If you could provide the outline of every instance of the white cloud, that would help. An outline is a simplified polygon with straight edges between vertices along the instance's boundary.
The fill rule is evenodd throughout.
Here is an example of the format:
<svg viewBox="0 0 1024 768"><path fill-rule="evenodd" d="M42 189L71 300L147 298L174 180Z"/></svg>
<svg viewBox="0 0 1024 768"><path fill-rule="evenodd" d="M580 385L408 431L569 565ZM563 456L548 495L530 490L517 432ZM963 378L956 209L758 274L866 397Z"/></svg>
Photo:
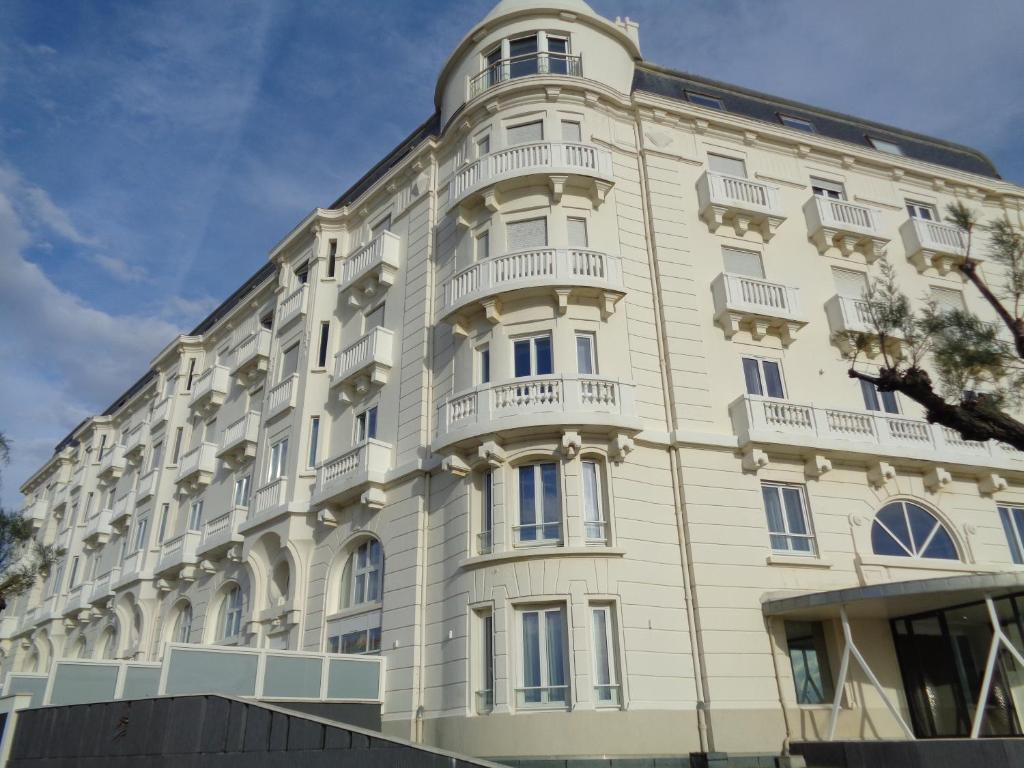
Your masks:
<svg viewBox="0 0 1024 768"><path fill-rule="evenodd" d="M109 254L95 253L89 256L90 260L110 275L120 282L131 283L145 282L150 279L147 270L140 265L130 263L126 260Z"/></svg>

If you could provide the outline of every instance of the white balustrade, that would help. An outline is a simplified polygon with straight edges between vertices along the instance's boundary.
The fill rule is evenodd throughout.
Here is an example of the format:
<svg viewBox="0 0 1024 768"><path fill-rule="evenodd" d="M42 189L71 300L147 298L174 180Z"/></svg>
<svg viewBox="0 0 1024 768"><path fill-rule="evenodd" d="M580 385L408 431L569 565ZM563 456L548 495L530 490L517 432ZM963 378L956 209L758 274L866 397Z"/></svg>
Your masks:
<svg viewBox="0 0 1024 768"><path fill-rule="evenodd" d="M391 469L392 459L392 445L380 441L370 439L341 455L328 460L318 466L313 498L318 502L346 492L371 481L382 481L386 473Z"/></svg>
<svg viewBox="0 0 1024 768"><path fill-rule="evenodd" d="M342 277L339 289L343 292L372 273L376 273L380 282L389 284L399 267L401 238L392 232L384 231L379 234L368 243L358 248L347 257L342 264Z"/></svg>
<svg viewBox="0 0 1024 768"><path fill-rule="evenodd" d="M230 386L230 372L227 367L220 365L214 365L207 369L193 384L190 402L193 406L208 400L220 403L228 393Z"/></svg>
<svg viewBox="0 0 1024 768"><path fill-rule="evenodd" d="M138 483L136 491L136 501L141 502L154 494L159 473L159 467L154 467L141 476Z"/></svg>
<svg viewBox="0 0 1024 768"><path fill-rule="evenodd" d="M248 510L248 520L251 521L259 519L275 508L283 506L286 502L287 484L287 478L281 477L270 482L259 489L254 494Z"/></svg>
<svg viewBox="0 0 1024 768"><path fill-rule="evenodd" d="M332 384L342 383L371 366L375 365L390 368L393 362L393 332L383 327L375 327L350 346L338 353L335 358L335 368Z"/></svg>
<svg viewBox="0 0 1024 768"><path fill-rule="evenodd" d="M879 213L876 209L842 200L815 195L813 199L821 221L824 226L840 230L847 230L875 234L881 231Z"/></svg>
<svg viewBox="0 0 1024 768"><path fill-rule="evenodd" d="M246 517L247 509L243 507L235 507L228 512L212 519L205 523L202 533L202 537L197 549L197 554L203 554L219 547L241 539L238 533L239 527Z"/></svg>
<svg viewBox="0 0 1024 768"><path fill-rule="evenodd" d="M258 438L261 414L257 412L251 411L226 427L223 433L218 454L223 454L244 442L255 443Z"/></svg>
<svg viewBox="0 0 1024 768"><path fill-rule="evenodd" d="M849 332L858 333L874 333L876 328L871 316L870 307L866 300L845 296L835 295L826 304L826 313L833 331L839 333Z"/></svg>
<svg viewBox="0 0 1024 768"><path fill-rule="evenodd" d="M147 440L149 424L148 417L137 424L125 435L124 442L124 456L130 457L137 452L141 452L145 448Z"/></svg>
<svg viewBox="0 0 1024 768"><path fill-rule="evenodd" d="M308 284L302 284L299 288L280 301L277 314L277 328L281 329L292 320L306 312L308 289Z"/></svg>
<svg viewBox="0 0 1024 768"><path fill-rule="evenodd" d="M935 221L911 218L910 222L920 248L963 257L967 252L967 235L965 231L956 226Z"/></svg>
<svg viewBox="0 0 1024 768"><path fill-rule="evenodd" d="M126 465L125 452L125 446L120 444L115 444L107 448L101 461L98 476L102 479L119 479L123 473Z"/></svg>
<svg viewBox="0 0 1024 768"><path fill-rule="evenodd" d="M260 326L258 316L250 313L232 333L231 338L230 345L232 349L236 349L247 340L252 337Z"/></svg>
<svg viewBox="0 0 1024 768"><path fill-rule="evenodd" d="M698 181L698 193L701 206L711 204L739 210L782 216L778 187L749 179L708 171Z"/></svg>
<svg viewBox="0 0 1024 768"><path fill-rule="evenodd" d="M234 375L269 359L271 343L271 334L270 330L260 327L258 331L248 334L235 348L232 359L231 372Z"/></svg>
<svg viewBox="0 0 1024 768"><path fill-rule="evenodd" d="M132 496L130 492L126 492L116 499L113 505L112 510L111 525L118 525L132 515L133 509Z"/></svg>
<svg viewBox="0 0 1024 768"><path fill-rule="evenodd" d="M745 276L726 273L721 273L712 284L712 290L716 311L731 310L783 318L792 318L800 315L799 289L782 284Z"/></svg>
<svg viewBox="0 0 1024 768"><path fill-rule="evenodd" d="M188 531L169 540L162 545L157 566L157 572L163 572L181 565L195 563L197 559L196 550L201 535L200 531Z"/></svg>
<svg viewBox="0 0 1024 768"><path fill-rule="evenodd" d="M92 589L89 598L89 603L96 603L101 602L111 596L113 584L116 582L120 575L120 567L116 566L111 570L101 575L94 580Z"/></svg>
<svg viewBox="0 0 1024 768"><path fill-rule="evenodd" d="M150 428L154 429L168 419L171 405L171 396L165 396L155 403L150 416Z"/></svg>
<svg viewBox="0 0 1024 768"><path fill-rule="evenodd" d="M267 418L273 417L287 409L295 407L298 374L293 374L269 390L266 399Z"/></svg>
<svg viewBox="0 0 1024 768"><path fill-rule="evenodd" d="M216 451L218 446L214 443L204 442L180 457L176 481L181 482L197 474L213 476L216 466Z"/></svg>

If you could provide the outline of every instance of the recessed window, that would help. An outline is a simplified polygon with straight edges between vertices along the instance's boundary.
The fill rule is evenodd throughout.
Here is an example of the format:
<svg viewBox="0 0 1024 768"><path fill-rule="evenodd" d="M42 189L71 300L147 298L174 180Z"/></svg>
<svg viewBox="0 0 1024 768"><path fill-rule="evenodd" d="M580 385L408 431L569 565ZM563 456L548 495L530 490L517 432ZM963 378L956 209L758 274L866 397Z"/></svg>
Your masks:
<svg viewBox="0 0 1024 768"><path fill-rule="evenodd" d="M321 323L320 329L318 350L317 359L317 368L325 368L329 349L329 343L330 323L326 321Z"/></svg>
<svg viewBox="0 0 1024 768"><path fill-rule="evenodd" d="M370 227L371 228L370 235L371 240L374 239L384 232L391 232L392 220L390 213Z"/></svg>
<svg viewBox="0 0 1024 768"><path fill-rule="evenodd" d="M575 336L578 373L582 375L593 375L597 373L596 347L595 334L588 332L577 332Z"/></svg>
<svg viewBox="0 0 1024 768"><path fill-rule="evenodd" d="M963 312L965 308L963 293L958 290L944 287L930 286L930 301L934 306L936 311L940 313Z"/></svg>
<svg viewBox="0 0 1024 768"><path fill-rule="evenodd" d="M477 139L475 144L476 148L476 155L477 159L484 157L490 153L490 137L488 134Z"/></svg>
<svg viewBox="0 0 1024 768"><path fill-rule="evenodd" d="M728 247L722 247L724 269L726 273L760 279L765 277L764 269L761 255L759 252Z"/></svg>
<svg viewBox="0 0 1024 768"><path fill-rule="evenodd" d="M188 520L188 531L197 531L201 530L203 521L203 509L204 503L201 499L191 502Z"/></svg>
<svg viewBox="0 0 1024 768"><path fill-rule="evenodd" d="M271 447L268 469L268 481L273 481L286 475L286 467L288 447L288 438L275 442Z"/></svg>
<svg viewBox="0 0 1024 768"><path fill-rule="evenodd" d="M385 305L382 303L364 316L363 331L364 335L378 327L383 326L384 322L384 317Z"/></svg>
<svg viewBox="0 0 1024 768"><path fill-rule="evenodd" d="M747 172L745 162L743 159L710 153L708 155L708 165L710 170L715 173L737 178L747 178Z"/></svg>
<svg viewBox="0 0 1024 768"><path fill-rule="evenodd" d="M375 406L357 415L355 424L356 430L355 438L357 443L362 442L368 439L375 439L377 436L377 407Z"/></svg>
<svg viewBox="0 0 1024 768"><path fill-rule="evenodd" d="M486 230L477 235L475 242L475 257L476 261L482 261L488 258L490 254L490 234L489 230Z"/></svg>
<svg viewBox="0 0 1024 768"><path fill-rule="evenodd" d="M900 413L897 397L895 392L878 390L877 386L870 382L861 380L860 383L865 406L868 411L883 412L894 414Z"/></svg>
<svg viewBox="0 0 1024 768"><path fill-rule="evenodd" d="M758 358L742 358L742 365L747 394L775 398L785 398L785 393L780 362Z"/></svg>
<svg viewBox="0 0 1024 768"><path fill-rule="evenodd" d="M310 420L309 445L309 450L307 464L307 468L315 468L317 461L320 420L320 416L312 416Z"/></svg>
<svg viewBox="0 0 1024 768"><path fill-rule="evenodd" d="M251 480L251 475L245 475L235 479L233 495L233 503L235 507L244 508L248 506L249 500Z"/></svg>
<svg viewBox="0 0 1024 768"><path fill-rule="evenodd" d="M563 120L561 123L562 142L579 143L582 141L582 131L580 122L576 121L569 121Z"/></svg>
<svg viewBox="0 0 1024 768"><path fill-rule="evenodd" d="M190 392L193 384L195 372L196 362L196 358L189 358L188 365L188 370L186 378L185 392Z"/></svg>
<svg viewBox="0 0 1024 768"><path fill-rule="evenodd" d="M158 543L162 544L165 539L170 508L170 504L164 503L161 508L158 536Z"/></svg>
<svg viewBox="0 0 1024 768"><path fill-rule="evenodd" d="M281 357L279 381L283 381L295 374L298 369L298 362L300 349L300 345L296 343L284 351Z"/></svg>
<svg viewBox="0 0 1024 768"><path fill-rule="evenodd" d="M133 551L137 552L142 550L146 545L148 530L148 517L143 517L138 520L136 527Z"/></svg>
<svg viewBox="0 0 1024 768"><path fill-rule="evenodd" d="M532 122L511 126L506 129L506 138L508 146L518 145L544 141L543 121L532 121Z"/></svg>
<svg viewBox="0 0 1024 768"><path fill-rule="evenodd" d="M481 714L489 712L493 709L494 702L493 698L495 674L494 651L494 629L493 612L489 609L482 609L475 612L477 632L478 636L476 645L478 650L478 681L476 689L476 713Z"/></svg>
<svg viewBox="0 0 1024 768"><path fill-rule="evenodd" d="M493 517L494 495L494 474L492 470L487 470L481 478L481 506L480 529L477 539L477 548L478 554L489 554L493 549Z"/></svg>
<svg viewBox="0 0 1024 768"><path fill-rule="evenodd" d="M1024 566L1024 509L1013 507L1005 507L999 506L998 511L1010 550L1012 562Z"/></svg>
<svg viewBox="0 0 1024 768"><path fill-rule="evenodd" d="M762 491L772 552L787 554L816 555L815 537L811 529L804 490L802 486L762 483Z"/></svg>
<svg viewBox="0 0 1024 768"><path fill-rule="evenodd" d="M559 485L558 466L554 462L526 465L518 467L518 525L514 526L517 544L529 545L559 542L561 535L561 502Z"/></svg>
<svg viewBox="0 0 1024 768"><path fill-rule="evenodd" d="M579 249L585 249L589 247L589 242L587 220L582 217L567 217L567 239L570 248Z"/></svg>
<svg viewBox="0 0 1024 768"><path fill-rule="evenodd" d="M179 426L176 430L175 435L172 453L172 464L177 464L179 460L182 446L184 428Z"/></svg>
<svg viewBox="0 0 1024 768"><path fill-rule="evenodd" d="M517 705L521 707L567 707L569 702L567 643L565 613L562 607L520 610L519 622L521 626L522 645L520 686L517 690Z"/></svg>
<svg viewBox="0 0 1024 768"><path fill-rule="evenodd" d="M353 556L352 593L350 602L351 606L380 602L382 597L382 572L383 566L380 542L375 539L368 539L359 545Z"/></svg>
<svg viewBox="0 0 1024 768"><path fill-rule="evenodd" d="M911 218L919 219L929 221L938 221L938 216L935 207L930 204L907 200L905 203L908 213Z"/></svg>
<svg viewBox="0 0 1024 768"><path fill-rule="evenodd" d="M872 147L883 152L895 155L903 155L904 153L902 148L899 144L868 135L868 140Z"/></svg>
<svg viewBox="0 0 1024 768"><path fill-rule="evenodd" d="M931 558L953 560L959 559L954 541L949 533L936 517L919 505L903 500L886 505L878 512L873 523L871 533L872 547L874 554L918 559Z"/></svg>
<svg viewBox="0 0 1024 768"><path fill-rule="evenodd" d="M580 465L584 514L584 525L585 537L588 543L595 543L606 544L608 540L607 524L601 478L601 468L597 461L591 460L583 460Z"/></svg>
<svg viewBox="0 0 1024 768"><path fill-rule="evenodd" d="M812 191L815 196L841 200L846 200L845 186L841 183L815 177L811 177L810 181L811 183Z"/></svg>
<svg viewBox="0 0 1024 768"><path fill-rule="evenodd" d="M724 106L722 102L719 98L696 92L686 91L685 93L687 100L691 103L705 107L720 110L724 110Z"/></svg>
<svg viewBox="0 0 1024 768"><path fill-rule="evenodd" d="M309 277L309 263L306 262L295 269L296 284L301 285L308 283Z"/></svg>
<svg viewBox="0 0 1024 768"><path fill-rule="evenodd" d="M616 633L614 627L614 617L611 606L591 606L592 634L594 670L594 698L596 707L620 707L622 702L620 685L618 681Z"/></svg>
<svg viewBox="0 0 1024 768"><path fill-rule="evenodd" d="M368 655L380 653L381 643L381 630L379 626L346 633L340 637L337 650L331 651L346 654Z"/></svg>
<svg viewBox="0 0 1024 768"><path fill-rule="evenodd" d="M785 626L787 648L792 668L797 703L801 705L817 705L830 703L834 695L830 666L822 624L818 622L794 622L786 621Z"/></svg>
<svg viewBox="0 0 1024 768"><path fill-rule="evenodd" d="M174 641L180 643L190 643L193 616L191 604L186 602L179 610L174 629Z"/></svg>
<svg viewBox="0 0 1024 768"><path fill-rule="evenodd" d="M489 383L491 378L490 361L490 352L489 345L484 345L477 349L477 375L478 383Z"/></svg>
<svg viewBox="0 0 1024 768"><path fill-rule="evenodd" d="M222 605L221 640L230 641L237 639L241 632L243 613L244 597L241 588L235 584L224 598Z"/></svg>
<svg viewBox="0 0 1024 768"><path fill-rule="evenodd" d="M780 122L787 127L809 133L816 133L813 123L808 120L789 115L780 112L778 116Z"/></svg>
<svg viewBox="0 0 1024 768"><path fill-rule="evenodd" d="M506 227L507 245L509 251L519 251L546 247L548 243L547 218L543 217L535 218L517 221L508 223Z"/></svg>
<svg viewBox="0 0 1024 768"><path fill-rule="evenodd" d="M337 254L337 240L332 238L329 242L329 249L327 269L327 277L332 278L336 276Z"/></svg>
<svg viewBox="0 0 1024 768"><path fill-rule="evenodd" d="M531 376L548 375L553 372L551 335L543 335L517 339L513 342L514 374L516 378Z"/></svg>

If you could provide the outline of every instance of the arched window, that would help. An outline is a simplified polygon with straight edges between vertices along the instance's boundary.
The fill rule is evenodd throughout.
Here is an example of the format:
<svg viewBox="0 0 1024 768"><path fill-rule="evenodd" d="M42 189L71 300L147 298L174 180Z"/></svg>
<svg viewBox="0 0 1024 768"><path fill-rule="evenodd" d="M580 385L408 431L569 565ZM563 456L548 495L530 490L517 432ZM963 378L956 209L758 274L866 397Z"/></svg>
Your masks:
<svg viewBox="0 0 1024 768"><path fill-rule="evenodd" d="M244 598L241 588L237 584L232 586L224 598L221 610L221 640L232 641L237 639L241 632Z"/></svg>
<svg viewBox="0 0 1024 768"><path fill-rule="evenodd" d="M374 538L367 538L356 546L346 566L342 594L344 608L381 602L383 591L383 573L384 563L380 542Z"/></svg>
<svg viewBox="0 0 1024 768"><path fill-rule="evenodd" d="M173 641L180 643L189 643L191 635L193 616L193 611L190 603L186 602L181 605L178 612L173 633Z"/></svg>
<svg viewBox="0 0 1024 768"><path fill-rule="evenodd" d="M873 553L880 555L916 558L928 558L954 560L959 559L955 544L950 534L936 517L919 505L904 500L888 504L877 513L871 531Z"/></svg>

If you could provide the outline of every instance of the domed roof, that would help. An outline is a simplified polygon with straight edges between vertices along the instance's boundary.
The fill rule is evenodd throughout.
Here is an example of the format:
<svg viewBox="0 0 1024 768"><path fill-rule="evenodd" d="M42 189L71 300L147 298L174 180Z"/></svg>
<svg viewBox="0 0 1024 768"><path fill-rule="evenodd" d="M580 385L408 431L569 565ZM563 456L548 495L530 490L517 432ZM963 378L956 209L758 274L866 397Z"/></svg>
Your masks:
<svg viewBox="0 0 1024 768"><path fill-rule="evenodd" d="M487 15L481 23L485 23L493 19L509 14L528 10L549 11L567 11L579 14L585 14L593 16L597 15L589 5L583 0L501 0Z"/></svg>

